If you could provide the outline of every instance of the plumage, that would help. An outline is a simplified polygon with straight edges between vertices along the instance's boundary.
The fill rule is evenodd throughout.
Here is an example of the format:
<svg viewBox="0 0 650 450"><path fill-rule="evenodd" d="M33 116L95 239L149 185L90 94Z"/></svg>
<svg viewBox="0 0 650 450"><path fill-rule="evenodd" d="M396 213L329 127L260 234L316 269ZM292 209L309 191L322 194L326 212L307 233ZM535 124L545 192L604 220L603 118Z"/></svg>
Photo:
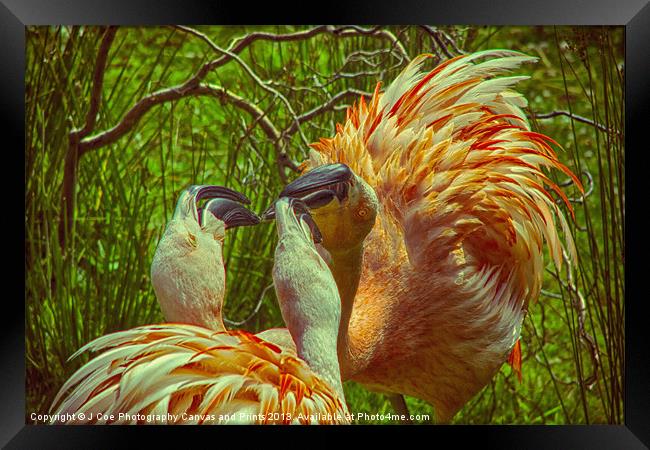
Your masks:
<svg viewBox="0 0 650 450"><path fill-rule="evenodd" d="M344 413L344 407L337 393L293 353L244 331L218 332L190 324L166 323L140 327L103 336L81 348L79 354L89 351L101 353L82 367L64 384L54 402L57 407L54 414L85 413L86 418L73 423L141 424L226 424L256 423L265 424L300 423L337 423Z"/></svg>
<svg viewBox="0 0 650 450"><path fill-rule="evenodd" d="M566 218L551 193L558 195L573 215L571 206L561 189L543 171L557 170L569 177L582 190L579 179L558 160L552 145L558 145L548 137L531 131L524 113L525 98L513 90L514 85L527 77L509 75L523 63L536 60L513 51L493 50L455 57L428 72L421 71L427 55L418 56L382 93L378 86L369 102L362 99L348 110L346 123L337 126L336 135L313 144L309 159L301 167L306 171L323 164L344 163L373 188L380 202L376 222L364 245L361 274L349 325L349 349L342 354L342 373L371 388L386 392L411 395L433 403L438 421L447 421L492 378L517 343L529 303L537 298L541 289L544 241L555 264L561 267L563 250L575 259L575 248ZM319 223L324 236L328 231Z"/></svg>

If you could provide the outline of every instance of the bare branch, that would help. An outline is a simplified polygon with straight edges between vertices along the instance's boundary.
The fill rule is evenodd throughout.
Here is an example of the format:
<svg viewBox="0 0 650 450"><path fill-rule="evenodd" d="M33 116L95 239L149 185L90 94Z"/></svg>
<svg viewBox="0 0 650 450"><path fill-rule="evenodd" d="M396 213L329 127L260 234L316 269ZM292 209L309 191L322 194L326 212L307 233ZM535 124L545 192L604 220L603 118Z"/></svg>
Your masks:
<svg viewBox="0 0 650 450"><path fill-rule="evenodd" d="M390 31L381 29L379 27L365 28L359 26L350 25L332 29L332 33L338 36L361 35L369 35L382 37L388 39L399 52L404 59L408 62L411 60L405 48L399 39Z"/></svg>
<svg viewBox="0 0 650 450"><path fill-rule="evenodd" d="M73 131L80 139L91 133L94 128L101 98L105 69L108 53L115 36L117 30L117 26L111 26L106 29L98 53L93 78L93 84L89 109L87 113L85 126L81 130Z"/></svg>
<svg viewBox="0 0 650 450"><path fill-rule="evenodd" d="M454 55L448 50L447 45L451 46L454 51L457 55L466 53L460 49L456 43L445 31L426 25L421 25L420 28L424 30L428 34L431 36L437 45L433 47L433 49L439 57L440 56L437 50L439 48L444 54L448 58L452 58Z"/></svg>
<svg viewBox="0 0 650 450"><path fill-rule="evenodd" d="M186 32L195 35L210 45L212 49L235 60L253 80L259 87L268 92L273 94L284 103L292 117L297 117L290 102L286 98L283 94L265 83L259 77L239 56L225 49L223 49L217 45L205 34L191 28L183 26L176 26L174 27ZM310 144L302 132L298 123L298 131L305 145Z"/></svg>
<svg viewBox="0 0 650 450"><path fill-rule="evenodd" d="M459 48L454 39L451 38L448 33L443 30L438 29L437 31L452 48L457 54L465 54L465 52Z"/></svg>
<svg viewBox="0 0 650 450"><path fill-rule="evenodd" d="M551 298L560 299L562 299L563 298L561 294L554 293L554 292L543 289L541 289L541 294Z"/></svg>
<svg viewBox="0 0 650 450"><path fill-rule="evenodd" d="M559 116L565 116L577 121L583 123L590 125L596 128L601 131L615 134L620 135L621 133L619 130L609 129L605 126L592 120L576 114L565 111L552 111L548 113L544 113L540 114L532 113L531 116L536 119L548 119L553 118Z"/></svg>
<svg viewBox="0 0 650 450"><path fill-rule="evenodd" d="M275 286L271 283L265 287L259 297L256 305L251 313L248 317L241 321L234 321L229 319L224 316L224 323L230 326L242 326L254 317L259 311L263 302L263 300L268 290Z"/></svg>
<svg viewBox="0 0 650 450"><path fill-rule="evenodd" d="M373 67L378 67L379 64L372 63L369 59L373 57L388 53L390 54L392 51L391 49L384 48L376 50L371 51L363 50L357 50L350 53L346 58L344 63L342 67L345 67L349 62L356 61L362 62ZM400 54L400 63L397 64L400 65L404 62Z"/></svg>
<svg viewBox="0 0 650 450"><path fill-rule="evenodd" d="M71 228L73 218L78 161L81 155L79 144L80 139L90 133L94 128L101 98L107 56L116 33L117 27L111 26L106 29L99 48L94 71L90 103L84 127L79 130L70 131L68 147L64 161L64 175L61 196L62 207L60 212L59 235L60 246L64 248L67 235Z"/></svg>
<svg viewBox="0 0 650 450"><path fill-rule="evenodd" d="M573 308L576 310L578 318L578 332L582 342L589 349L589 353L592 361L592 374L583 381L584 385L590 390L594 385L598 378L600 363L600 355L598 350L598 346L592 335L588 333L585 326L586 320L586 302L584 297L580 290L574 282L573 273L573 265L566 251L562 250L562 256L565 263L566 271L566 280L561 279L559 275L547 269L547 273L551 274L560 284L560 285L570 293L570 297ZM543 292L546 296L557 298L556 295L549 295L549 292ZM564 298L561 294L558 298Z"/></svg>
<svg viewBox="0 0 650 450"><path fill-rule="evenodd" d="M320 26L302 32L286 34L277 34L261 32L251 33L241 38L236 39L230 47L226 50L221 50L222 56L205 64L200 69L191 80L188 80L188 84L198 84L210 72L219 67L224 65L234 58L238 54L256 40L287 41L293 41L306 39L320 33L326 32L328 27L324 26ZM214 50L216 46L207 36L200 32L187 27L175 26L171 28L182 30L200 37L212 45Z"/></svg>
<svg viewBox="0 0 650 450"><path fill-rule="evenodd" d="M338 103L342 99L349 96L364 96L371 97L372 93L367 92L351 88L338 93L325 103L316 107L309 111L297 117L296 122L300 124L312 119L316 116L323 113L334 109ZM296 131L298 125L295 123L285 131L285 134L290 135Z"/></svg>
<svg viewBox="0 0 650 450"><path fill-rule="evenodd" d="M238 54L254 42L260 40L264 40L278 42L285 42L305 40L317 35L327 33L336 36L371 35L375 35L390 40L398 50L402 57L409 61L411 61L404 47L394 34L389 31L376 28L368 29L353 26L345 27L338 27L321 25L307 30L291 33L283 34L279 34L267 32L255 32L249 33L242 37L235 39L231 45L226 49L221 57L210 62L206 67L202 68L202 72L197 74L197 78L202 79L205 74L225 64L229 61L233 59L233 55ZM188 32L190 29L186 27L178 27Z"/></svg>
<svg viewBox="0 0 650 450"><path fill-rule="evenodd" d="M573 203L584 203L584 200L590 196L593 192L594 188L594 182L592 174L587 170L583 168L582 173L587 177L587 190L581 196L576 198L571 197L567 199ZM564 182L558 184L559 187L566 187L574 183L572 179L569 179ZM562 205L563 199L559 199L555 202Z"/></svg>
<svg viewBox="0 0 650 450"><path fill-rule="evenodd" d="M239 53L249 45L258 40L265 40L277 42L283 42L304 40L310 38L319 34L328 32L332 27L322 25L307 30L285 34L278 34L266 32L255 32L249 33L243 37L237 38L228 49L231 53Z"/></svg>
<svg viewBox="0 0 650 450"><path fill-rule="evenodd" d="M434 39L437 48L439 48L444 54L446 58L452 58L453 56L449 51L446 46L441 40L440 36L439 31L430 26L425 25L421 25L420 28L421 28Z"/></svg>
<svg viewBox="0 0 650 450"><path fill-rule="evenodd" d="M191 96L212 96L220 100L228 102L250 114L270 138L275 141L280 139L280 134L275 126L260 108L235 94L220 86L208 85L186 86L186 84L157 91L139 100L114 127L97 135L84 139L80 144L81 154L93 149L115 142L126 133L153 107L159 104Z"/></svg>

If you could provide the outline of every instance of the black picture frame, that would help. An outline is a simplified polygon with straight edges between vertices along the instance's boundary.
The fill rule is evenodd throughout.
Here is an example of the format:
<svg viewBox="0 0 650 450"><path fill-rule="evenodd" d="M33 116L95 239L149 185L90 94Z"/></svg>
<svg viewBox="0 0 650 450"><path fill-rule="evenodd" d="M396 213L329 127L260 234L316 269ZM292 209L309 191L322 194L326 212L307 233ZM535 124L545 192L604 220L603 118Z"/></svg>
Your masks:
<svg viewBox="0 0 650 450"><path fill-rule="evenodd" d="M494 25L625 25L626 47L626 136L626 241L625 258L626 308L625 425L562 426L455 426L306 428L256 428L255 438L248 427L215 427L198 430L194 427L73 427L25 425L25 379L24 306L17 300L21 297L6 292L2 332L2 365L0 389L0 443L8 448L48 448L52 447L115 448L141 437L168 442L179 438L193 443L199 437L217 443L228 437L243 439L255 446L264 444L271 438L280 442L291 434L291 439L311 439L318 434L345 433L331 438L332 443L349 438L348 432L367 431L380 438L387 432L402 432L408 446L424 438L433 447L444 436L455 446L475 442L483 448L646 448L650 443L650 355L646 309L648 300L644 284L645 264L643 186L648 149L646 133L650 96L650 4L645 0L549 0L533 3L510 0L457 0L445 3L409 0L348 4L329 2L312 5L313 10L308 12L301 6L271 4L238 4L234 2L186 0L180 2L131 0L122 1L76 0L49 2L42 0L2 0L0 7L0 46L2 52L0 80L2 118L5 155L15 160L16 170L5 170L5 198L10 201L21 181L20 156L24 143L24 117L25 25L95 24L147 25L176 23L198 24L261 23L412 23ZM12 208L2 216L17 228L12 235L4 234L6 258L19 259L20 245L14 234L24 235L24 225ZM5 284L19 287L19 266L13 262L6 270ZM17 313L7 312L11 303L18 307Z"/></svg>

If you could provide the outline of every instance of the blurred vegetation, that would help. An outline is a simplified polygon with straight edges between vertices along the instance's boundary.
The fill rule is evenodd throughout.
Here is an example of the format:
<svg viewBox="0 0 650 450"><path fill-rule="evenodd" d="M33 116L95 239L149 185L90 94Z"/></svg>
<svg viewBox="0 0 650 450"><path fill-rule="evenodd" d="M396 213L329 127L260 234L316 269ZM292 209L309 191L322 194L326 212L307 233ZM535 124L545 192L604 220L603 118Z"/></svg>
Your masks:
<svg viewBox="0 0 650 450"><path fill-rule="evenodd" d="M542 297L531 307L522 332L523 382L505 364L494 380L457 414L453 423L542 424L589 423L623 423L624 212L624 36L622 28L582 27L329 27L236 27L118 28L104 48L108 49L96 122L86 127L96 63L107 30L102 27L31 27L27 28L25 194L27 421L31 412L46 412L58 388L86 359L66 360L76 349L94 338L109 332L163 320L151 286L148 270L155 247L173 208L179 191L190 184L223 184L245 193L259 212L269 204L292 174L291 165L304 159L309 143L333 134L336 123L345 121L345 108L363 92L373 92L376 82L389 83L415 54L433 53L429 66L460 53L492 48L508 48L539 57L539 63L521 68L531 78L517 87L530 101L528 113L534 128L561 143L560 159L579 175L588 192L584 199L567 180L561 179L577 213L574 228L579 254L579 264L560 273L548 262ZM225 311L231 325L254 331L283 325L270 283L275 231L271 224L231 231L225 249L228 283ZM212 91L155 104L116 141L75 153L75 135L84 142L116 126L130 109L149 94L185 83L206 63L221 59L200 81ZM386 398L350 382L344 386L351 411L377 414L393 412ZM406 398L412 414L433 414L430 406L418 399ZM71 183L74 204L61 202L65 183ZM269 39L269 35L306 34L299 39ZM273 137L265 122L271 123L279 135ZM358 423L388 423L370 419Z"/></svg>

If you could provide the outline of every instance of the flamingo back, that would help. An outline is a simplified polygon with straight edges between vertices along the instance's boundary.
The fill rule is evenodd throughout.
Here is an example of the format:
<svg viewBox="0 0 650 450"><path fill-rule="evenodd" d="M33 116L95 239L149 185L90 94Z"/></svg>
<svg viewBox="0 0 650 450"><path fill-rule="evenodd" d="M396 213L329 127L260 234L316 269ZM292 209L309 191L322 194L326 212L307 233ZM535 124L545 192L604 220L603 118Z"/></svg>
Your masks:
<svg viewBox="0 0 650 450"><path fill-rule="evenodd" d="M66 382L53 402L52 413L61 418L60 423L93 424L316 424L347 423L344 407L333 390L309 369L306 363L296 357L293 351L287 351L252 334L242 331L217 332L189 324L170 323L145 326L110 334L94 340L79 350L73 357L87 351L102 352L83 366Z"/></svg>

